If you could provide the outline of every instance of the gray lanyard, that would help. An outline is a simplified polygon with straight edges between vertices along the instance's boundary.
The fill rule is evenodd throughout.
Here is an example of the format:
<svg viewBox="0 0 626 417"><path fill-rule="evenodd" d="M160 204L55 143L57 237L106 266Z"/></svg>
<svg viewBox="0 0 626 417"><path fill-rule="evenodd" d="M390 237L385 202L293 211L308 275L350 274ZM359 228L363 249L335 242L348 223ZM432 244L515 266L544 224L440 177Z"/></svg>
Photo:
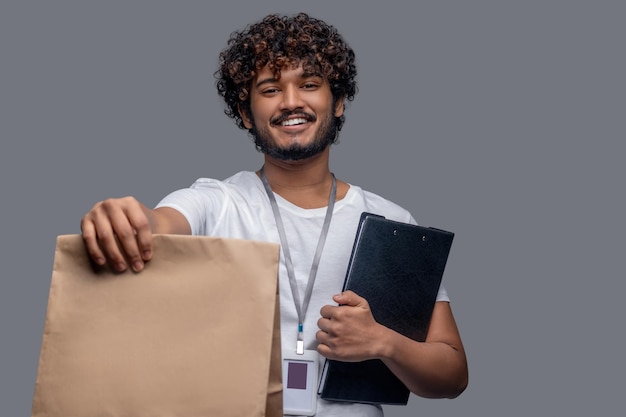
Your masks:
<svg viewBox="0 0 626 417"><path fill-rule="evenodd" d="M296 354L304 354L303 327L304 318L309 304L321 256L325 243L333 212L333 209L336 196L336 177L332 174L332 185L322 230L320 234L309 276L303 302L300 302L300 297L287 239L284 227L277 203L273 192L262 167L260 171L260 176L270 201L279 235L284 256L289 280L298 318L298 333L296 349Z"/></svg>

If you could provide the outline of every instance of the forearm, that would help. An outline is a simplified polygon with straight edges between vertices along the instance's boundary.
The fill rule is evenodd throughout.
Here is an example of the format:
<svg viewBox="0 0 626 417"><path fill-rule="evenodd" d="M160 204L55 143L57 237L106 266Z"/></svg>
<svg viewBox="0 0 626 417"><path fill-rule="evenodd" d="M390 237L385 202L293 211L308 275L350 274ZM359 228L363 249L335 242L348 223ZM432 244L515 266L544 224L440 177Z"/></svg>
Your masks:
<svg viewBox="0 0 626 417"><path fill-rule="evenodd" d="M185 217L177 210L167 207L163 207L153 210L148 210L146 207L146 213L150 220L152 232L162 234L180 234L187 235L191 234L191 228Z"/></svg>
<svg viewBox="0 0 626 417"><path fill-rule="evenodd" d="M463 345L450 306L448 302L436 302L434 308L425 342L418 342L400 334L376 322L373 317L366 300L351 291L346 291L332 298L339 306L324 306L320 312L322 317L318 321L319 330L316 335L318 342L318 352L327 358L343 361L360 361L368 359L380 359L414 393L420 396L432 398L454 398L462 393L468 382L467 364Z"/></svg>
<svg viewBox="0 0 626 417"><path fill-rule="evenodd" d="M464 353L456 347L443 342L417 342L390 330L382 360L394 374L416 395L429 398L455 398L463 392L467 384L468 379L466 362Z"/></svg>
<svg viewBox="0 0 626 417"><path fill-rule="evenodd" d="M417 342L387 328L383 330L384 336L381 340L385 343L380 349L380 358L399 379L415 394L423 397L434 398L454 398L461 394L467 386L468 378L467 361L462 342L448 302L437 302L435 306L428 335L425 342Z"/></svg>

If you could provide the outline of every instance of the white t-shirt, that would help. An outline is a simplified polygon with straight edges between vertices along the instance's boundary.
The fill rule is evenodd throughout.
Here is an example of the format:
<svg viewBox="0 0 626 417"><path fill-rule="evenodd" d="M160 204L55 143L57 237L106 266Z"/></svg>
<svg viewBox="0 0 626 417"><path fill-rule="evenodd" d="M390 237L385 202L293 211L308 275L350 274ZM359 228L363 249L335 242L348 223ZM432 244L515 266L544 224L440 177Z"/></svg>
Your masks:
<svg viewBox="0 0 626 417"><path fill-rule="evenodd" d="M199 179L189 188L176 191L165 197L157 206L174 208L186 217L194 235L236 238L281 243L270 203L262 182L254 172L240 172L223 181L203 178ZM402 222L417 224L409 212L396 204L351 184L346 196L335 203L332 219L319 266L313 292L304 322L304 337L305 349L315 350L317 345L315 337L321 306L334 303L331 296L341 291L360 216L363 211L385 216L389 219ZM305 290L311 266L327 208L303 209L275 194L284 225L301 299ZM296 346L298 320L282 252L279 272L279 283L281 314L281 333L283 348ZM319 399L316 416L382 416L382 408L370 405L330 402ZM437 301L450 301L442 285L437 296ZM320 369L325 359L320 356Z"/></svg>

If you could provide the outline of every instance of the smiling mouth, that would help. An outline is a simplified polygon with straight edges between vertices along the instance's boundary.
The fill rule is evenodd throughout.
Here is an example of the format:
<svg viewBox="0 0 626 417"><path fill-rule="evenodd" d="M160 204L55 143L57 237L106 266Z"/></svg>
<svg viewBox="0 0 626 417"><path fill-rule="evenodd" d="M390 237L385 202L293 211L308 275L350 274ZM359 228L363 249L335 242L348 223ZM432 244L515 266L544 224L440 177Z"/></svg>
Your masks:
<svg viewBox="0 0 626 417"><path fill-rule="evenodd" d="M281 124L283 126L294 126L304 124L308 121L307 120L303 118L294 118L296 119L291 119L283 121Z"/></svg>
<svg viewBox="0 0 626 417"><path fill-rule="evenodd" d="M302 125L308 123L315 122L316 118L313 114L304 113L300 111L298 112L285 112L271 121L271 125L286 127Z"/></svg>

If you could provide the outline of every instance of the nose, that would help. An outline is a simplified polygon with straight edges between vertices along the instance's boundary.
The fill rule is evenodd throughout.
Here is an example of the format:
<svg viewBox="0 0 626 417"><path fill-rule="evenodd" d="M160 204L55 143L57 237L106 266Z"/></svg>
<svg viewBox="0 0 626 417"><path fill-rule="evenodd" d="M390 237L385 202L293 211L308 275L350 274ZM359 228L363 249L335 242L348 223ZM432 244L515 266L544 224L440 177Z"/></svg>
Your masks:
<svg viewBox="0 0 626 417"><path fill-rule="evenodd" d="M293 110L304 106L301 94L301 92L297 86L289 86L283 90L282 100L281 105L281 110Z"/></svg>

